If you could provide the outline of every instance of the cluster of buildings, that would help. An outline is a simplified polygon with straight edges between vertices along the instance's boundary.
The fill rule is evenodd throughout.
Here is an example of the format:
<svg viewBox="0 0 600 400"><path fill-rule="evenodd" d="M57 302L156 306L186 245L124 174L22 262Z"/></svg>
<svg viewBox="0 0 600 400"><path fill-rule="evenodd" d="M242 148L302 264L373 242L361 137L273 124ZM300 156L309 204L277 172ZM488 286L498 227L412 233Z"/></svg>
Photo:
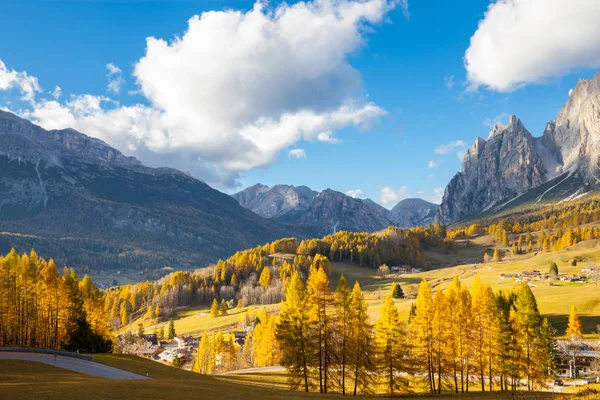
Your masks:
<svg viewBox="0 0 600 400"><path fill-rule="evenodd" d="M555 275L547 273L543 273L537 270L533 270L529 271L524 271L520 273L503 273L498 276L501 279L513 279L517 282L521 282L553 280L557 280L567 282L571 282L584 283L588 278L582 274L567 274L555 276ZM582 272L587 269L588 268L583 268Z"/></svg>
<svg viewBox="0 0 600 400"><path fill-rule="evenodd" d="M392 273L403 274L409 274L418 273L422 271L420 268L415 268L409 265L399 265L397 266L392 266L390 269Z"/></svg>
<svg viewBox="0 0 600 400"><path fill-rule="evenodd" d="M185 335L174 337L174 343L161 343L156 334L146 334L143 338L143 343L138 355L154 361L161 362L171 366L176 358L182 365L193 361L194 355L198 350L200 338ZM240 346L244 346L247 336L247 332L243 331L234 333L236 343Z"/></svg>
<svg viewBox="0 0 600 400"><path fill-rule="evenodd" d="M197 350L199 342L198 338L194 338L191 336L179 336L174 339L176 343L172 344L164 344L160 342L156 334L146 334L143 338L144 341L140 356L156 361L171 365L176 358L183 364L193 360L192 354Z"/></svg>

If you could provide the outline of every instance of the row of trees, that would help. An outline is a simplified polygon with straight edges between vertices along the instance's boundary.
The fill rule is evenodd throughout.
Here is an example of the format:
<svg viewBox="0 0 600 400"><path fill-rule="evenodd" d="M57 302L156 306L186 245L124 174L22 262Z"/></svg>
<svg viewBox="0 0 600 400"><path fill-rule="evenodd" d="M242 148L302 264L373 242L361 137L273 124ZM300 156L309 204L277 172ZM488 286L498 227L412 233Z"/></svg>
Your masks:
<svg viewBox="0 0 600 400"><path fill-rule="evenodd" d="M0 257L0 346L26 346L48 348L60 348L90 352L110 352L112 344L110 330L104 310L103 296L87 275L80 280L73 270L65 267L61 276L53 260L47 261L42 259L33 251L28 255L20 256L14 249L4 257Z"/></svg>
<svg viewBox="0 0 600 400"><path fill-rule="evenodd" d="M351 291L343 277L334 292L330 290L328 277L322 270L312 269L305 285L298 273L294 275L288 287L276 328L282 363L289 371L291 388L309 391L367 393L380 389L392 395L419 386L435 394L448 390L467 393L475 383L479 390L513 390L523 387L530 390L544 385L550 372L554 368L553 351L553 329L547 320L541 317L533 294L526 283L514 291L495 293L476 277L471 292L455 278L446 290L437 289L433 295L428 282L422 281L409 321L402 320L391 296L386 297L379 319L373 327L369 321L367 304L358 283Z"/></svg>

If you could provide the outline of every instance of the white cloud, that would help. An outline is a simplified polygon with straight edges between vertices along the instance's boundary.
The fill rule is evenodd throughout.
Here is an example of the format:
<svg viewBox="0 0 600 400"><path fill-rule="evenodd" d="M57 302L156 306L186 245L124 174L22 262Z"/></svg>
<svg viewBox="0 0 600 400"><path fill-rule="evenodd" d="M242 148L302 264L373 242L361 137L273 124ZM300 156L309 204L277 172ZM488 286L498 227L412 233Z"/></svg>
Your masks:
<svg viewBox="0 0 600 400"><path fill-rule="evenodd" d="M407 187L405 186L395 189L386 185L381 191L380 199L380 203L384 205L391 205L395 204L404 199L408 197L407 191Z"/></svg>
<svg viewBox="0 0 600 400"><path fill-rule="evenodd" d="M464 141L460 140L456 140L448 143L437 146L434 150L435 153L443 155L448 154L456 150L459 150L466 149L466 144Z"/></svg>
<svg viewBox="0 0 600 400"><path fill-rule="evenodd" d="M336 144L341 143L341 140L335 137L334 137L332 132L322 132L317 135L317 140L323 142L332 144Z"/></svg>
<svg viewBox="0 0 600 400"><path fill-rule="evenodd" d="M0 91L10 90L14 88L20 91L23 100L30 101L34 99L36 93L41 92L41 88L36 77L30 76L26 71L20 72L7 68L5 64L0 59Z"/></svg>
<svg viewBox="0 0 600 400"><path fill-rule="evenodd" d="M288 152L288 158L306 159L306 154L305 150L301 149L293 149Z"/></svg>
<svg viewBox="0 0 600 400"><path fill-rule="evenodd" d="M428 164L428 168L433 168L437 166L437 164L434 160L430 160Z"/></svg>
<svg viewBox="0 0 600 400"><path fill-rule="evenodd" d="M62 95L62 89L61 87L57 85L53 91L51 92L50 93L55 100L58 100Z"/></svg>
<svg viewBox="0 0 600 400"><path fill-rule="evenodd" d="M122 70L118 67L112 63L108 63L106 66L106 68L109 74L113 75L114 74L121 74L122 72Z"/></svg>
<svg viewBox="0 0 600 400"><path fill-rule="evenodd" d="M122 75L122 70L116 66L112 62L106 65L108 85L107 87L107 91L112 93L119 94L122 86L124 82Z"/></svg>
<svg viewBox="0 0 600 400"><path fill-rule="evenodd" d="M449 89L449 90L453 88L455 84L454 77L454 75L448 75L444 77L444 83L447 89Z"/></svg>
<svg viewBox="0 0 600 400"><path fill-rule="evenodd" d="M470 88L475 90L482 85L496 91L511 91L527 84L541 82L549 78L560 76L580 67L596 68L600 66L600 25L597 20L600 13L600 2L587 0L498 0L490 4L476 31L470 41L470 45L465 54L464 61Z"/></svg>
<svg viewBox="0 0 600 400"><path fill-rule="evenodd" d="M494 117L487 118L487 119L483 121L483 125L491 129L496 125L506 125L510 116L508 113L503 112L499 114Z"/></svg>
<svg viewBox="0 0 600 400"><path fill-rule="evenodd" d="M390 0L316 0L269 8L259 1L247 12L230 10L207 12L191 18L186 33L169 41L152 37L147 40L146 54L135 64L133 76L148 105L121 106L99 96L76 96L65 102L40 100L30 112L31 117L46 128L74 128L101 139L150 165L166 165L190 171L206 181L220 187L232 186L246 170L267 166L275 161L278 153L304 140L334 143L339 140L333 133L349 126L366 129L386 112L366 98L360 73L347 61L350 55L365 45L364 34L375 24L381 23L388 12L400 3ZM107 74L114 77L122 74L116 65L107 64ZM97 108L78 107L84 98L89 104L94 97ZM120 84L109 90L116 92Z"/></svg>
<svg viewBox="0 0 600 400"><path fill-rule="evenodd" d="M353 189L346 191L346 195L347 195L353 198L361 198L364 192L360 189Z"/></svg>

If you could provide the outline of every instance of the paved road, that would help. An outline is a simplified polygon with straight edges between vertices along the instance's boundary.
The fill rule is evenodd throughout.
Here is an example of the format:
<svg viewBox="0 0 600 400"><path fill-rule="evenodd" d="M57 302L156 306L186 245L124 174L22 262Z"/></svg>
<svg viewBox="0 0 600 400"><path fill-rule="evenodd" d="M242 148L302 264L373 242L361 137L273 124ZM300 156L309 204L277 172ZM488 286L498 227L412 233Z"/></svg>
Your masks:
<svg viewBox="0 0 600 400"><path fill-rule="evenodd" d="M89 375L113 379L151 379L147 377L98 363L71 357L49 354L31 353L7 352L0 352L0 360L4 359L17 360L22 360L38 362L53 366L78 372Z"/></svg>

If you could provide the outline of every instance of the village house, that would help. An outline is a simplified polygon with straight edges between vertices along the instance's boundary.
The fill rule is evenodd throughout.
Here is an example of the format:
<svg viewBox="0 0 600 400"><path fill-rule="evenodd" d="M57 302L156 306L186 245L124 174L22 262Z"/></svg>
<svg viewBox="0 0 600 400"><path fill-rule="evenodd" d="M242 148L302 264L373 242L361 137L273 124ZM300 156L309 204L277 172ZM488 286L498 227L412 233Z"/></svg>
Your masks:
<svg viewBox="0 0 600 400"><path fill-rule="evenodd" d="M520 275L517 273L503 273L499 275L500 280L501 279L515 279L519 278Z"/></svg>
<svg viewBox="0 0 600 400"><path fill-rule="evenodd" d="M183 363L192 360L191 351L188 349L168 349L158 354L158 358L162 363L171 365L176 357Z"/></svg>
<svg viewBox="0 0 600 400"><path fill-rule="evenodd" d="M196 339L191 336L179 336L174 338L174 339L177 344L179 349L188 348L188 347L192 347L198 343L197 339Z"/></svg>
<svg viewBox="0 0 600 400"><path fill-rule="evenodd" d="M590 376L599 372L594 370L594 361L600 361L600 352L592 347L590 343L579 340L558 340L555 352L558 372L558 376L568 378L576 378Z"/></svg>
<svg viewBox="0 0 600 400"><path fill-rule="evenodd" d="M163 351L161 347L157 346L153 346L151 345L146 348L141 352L141 356L152 360L157 361L158 359L158 355Z"/></svg>

